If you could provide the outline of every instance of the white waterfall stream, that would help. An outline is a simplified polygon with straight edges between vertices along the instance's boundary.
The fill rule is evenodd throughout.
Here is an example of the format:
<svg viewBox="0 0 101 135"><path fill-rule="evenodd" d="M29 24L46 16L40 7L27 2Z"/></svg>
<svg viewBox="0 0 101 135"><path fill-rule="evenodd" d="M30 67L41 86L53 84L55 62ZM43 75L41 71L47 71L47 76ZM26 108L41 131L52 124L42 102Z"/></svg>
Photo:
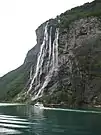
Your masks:
<svg viewBox="0 0 101 135"><path fill-rule="evenodd" d="M40 49L39 55L37 61L36 69L35 74L33 77L32 82L31 80L30 86L28 90L28 93L31 91L33 83L34 83L35 79L37 79L37 77L40 67L40 61L42 64L43 56L44 53L43 52L46 40L46 36L48 32L47 31L48 22L45 27L44 37L43 42ZM41 61L41 59L42 59L42 60Z"/></svg>
<svg viewBox="0 0 101 135"><path fill-rule="evenodd" d="M32 80L32 67L31 65L30 74L30 80Z"/></svg>
<svg viewBox="0 0 101 135"><path fill-rule="evenodd" d="M49 59L50 61L51 53L51 48L52 50L51 46L52 42L51 44L52 41L51 40L52 28L51 26L50 30L49 43Z"/></svg>
<svg viewBox="0 0 101 135"><path fill-rule="evenodd" d="M52 42L52 27L50 27L49 34L48 33L48 22L45 27L44 34L43 42L40 48L40 50L37 61L36 69L35 73L32 78L29 89L28 88L28 93L30 93L30 91L34 91L34 95L32 99L33 100L37 99L37 98L41 97L44 91L44 89L48 84L49 83L54 72L55 71L57 71L58 67L58 41L59 33L59 29L57 28L55 32L55 37L53 43ZM41 78L42 74L44 74L44 78L43 79ZM34 87L33 89L33 85L34 83Z"/></svg>

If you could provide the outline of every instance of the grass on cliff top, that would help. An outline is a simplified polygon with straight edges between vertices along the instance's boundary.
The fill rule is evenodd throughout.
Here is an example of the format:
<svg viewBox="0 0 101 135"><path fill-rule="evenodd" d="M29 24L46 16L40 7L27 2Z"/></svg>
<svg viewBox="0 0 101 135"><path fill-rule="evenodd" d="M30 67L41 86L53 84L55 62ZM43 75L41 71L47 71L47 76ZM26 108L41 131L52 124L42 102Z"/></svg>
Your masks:
<svg viewBox="0 0 101 135"><path fill-rule="evenodd" d="M77 7L67 11L64 13L63 13L59 16L57 16L57 19L60 19L60 22L59 27L62 28L67 28L70 23L81 18L90 17L100 17L101 15L101 0L96 0L90 3L87 3L82 6Z"/></svg>

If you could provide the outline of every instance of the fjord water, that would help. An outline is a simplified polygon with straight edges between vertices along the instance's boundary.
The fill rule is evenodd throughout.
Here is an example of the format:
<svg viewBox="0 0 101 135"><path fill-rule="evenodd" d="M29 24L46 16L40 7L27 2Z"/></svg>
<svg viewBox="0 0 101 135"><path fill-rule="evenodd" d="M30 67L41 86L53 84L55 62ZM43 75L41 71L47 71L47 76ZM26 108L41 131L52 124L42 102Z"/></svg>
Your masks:
<svg viewBox="0 0 101 135"><path fill-rule="evenodd" d="M76 111L60 110L47 110L49 109L44 110L35 108L33 106L23 105L19 105L15 104L17 105L0 105L0 135L10 135L14 134L15 135L19 134L24 135L101 135L101 115L98 111L98 114L97 111L93 112L89 111L90 112L82 111L83 112Z"/></svg>

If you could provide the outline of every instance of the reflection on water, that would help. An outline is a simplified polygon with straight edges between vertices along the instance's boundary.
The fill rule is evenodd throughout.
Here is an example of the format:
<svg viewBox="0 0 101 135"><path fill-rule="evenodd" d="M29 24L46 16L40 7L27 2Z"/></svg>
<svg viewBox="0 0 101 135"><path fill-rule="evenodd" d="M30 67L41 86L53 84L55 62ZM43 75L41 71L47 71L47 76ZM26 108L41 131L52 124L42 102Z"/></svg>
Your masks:
<svg viewBox="0 0 101 135"><path fill-rule="evenodd" d="M80 111L75 112L55 110L42 110L32 107L34 106L20 105L14 105L10 106L5 105L1 105L0 108L0 135L18 135L16 134L25 135L101 135L101 115L99 112L98 114L93 112L94 113L85 113L85 111L78 112Z"/></svg>

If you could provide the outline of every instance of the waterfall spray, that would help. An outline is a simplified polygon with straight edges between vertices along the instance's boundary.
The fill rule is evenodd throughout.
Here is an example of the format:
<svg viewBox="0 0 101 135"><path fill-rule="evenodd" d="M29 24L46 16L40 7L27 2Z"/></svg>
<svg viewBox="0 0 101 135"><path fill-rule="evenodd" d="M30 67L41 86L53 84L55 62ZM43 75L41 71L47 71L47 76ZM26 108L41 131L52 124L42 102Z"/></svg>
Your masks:
<svg viewBox="0 0 101 135"><path fill-rule="evenodd" d="M32 99L33 100L34 100L42 96L43 93L45 88L48 84L50 82L51 78L52 77L54 72L57 71L58 67L58 41L59 33L59 29L57 28L55 32L55 37L53 43L52 42L52 27L48 27L48 22L45 27L44 33L44 37L42 45L41 45L39 54L37 60L36 70L34 76L32 78L32 82L31 80L30 86L28 90L28 94L29 92L34 90L34 95ZM43 80L41 80L41 77L43 73L45 74ZM34 88L32 88L34 83L34 86L35 84ZM48 28L49 28L49 35L48 32ZM47 57L47 58L44 57L48 56Z"/></svg>
<svg viewBox="0 0 101 135"><path fill-rule="evenodd" d="M31 65L30 74L30 80L32 80L32 67Z"/></svg>
<svg viewBox="0 0 101 135"><path fill-rule="evenodd" d="M35 79L37 76L39 71L41 59L42 57L43 51L45 44L46 39L47 37L46 36L48 32L47 31L47 30L48 22L45 27L44 37L43 42L40 49L39 55L37 61L36 69L35 74L33 77L32 82L31 80L30 86L28 90L28 94L32 88L33 82L34 84ZM43 59L42 58L42 60L43 60Z"/></svg>

